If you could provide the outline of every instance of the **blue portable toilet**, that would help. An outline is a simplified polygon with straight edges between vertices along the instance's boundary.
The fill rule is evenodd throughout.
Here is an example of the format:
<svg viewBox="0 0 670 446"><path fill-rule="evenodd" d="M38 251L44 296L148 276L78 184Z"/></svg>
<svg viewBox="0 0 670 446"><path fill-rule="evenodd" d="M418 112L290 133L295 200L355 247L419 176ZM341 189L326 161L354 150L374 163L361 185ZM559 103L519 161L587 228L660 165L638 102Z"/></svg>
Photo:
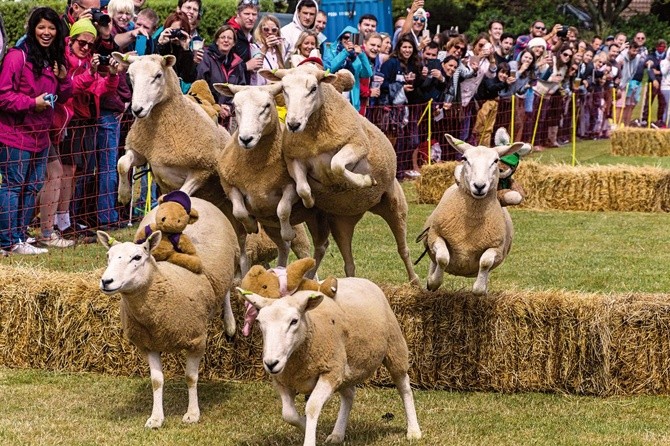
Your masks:
<svg viewBox="0 0 670 446"><path fill-rule="evenodd" d="M377 18L377 31L393 34L392 0L321 0L319 3L319 9L327 13L328 21L325 34L330 42L335 41L338 35L345 26L349 25L357 28L359 18L365 14L374 14Z"/></svg>

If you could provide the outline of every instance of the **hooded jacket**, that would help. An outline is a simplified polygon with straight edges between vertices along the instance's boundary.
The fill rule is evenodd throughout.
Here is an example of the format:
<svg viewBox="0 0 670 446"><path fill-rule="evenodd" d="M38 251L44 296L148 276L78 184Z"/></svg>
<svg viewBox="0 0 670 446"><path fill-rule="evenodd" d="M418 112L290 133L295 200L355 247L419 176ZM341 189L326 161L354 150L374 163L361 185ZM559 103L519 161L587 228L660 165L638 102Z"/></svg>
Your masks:
<svg viewBox="0 0 670 446"><path fill-rule="evenodd" d="M298 12L301 6L306 0L299 0L296 6L292 22L281 28L281 36L288 42L289 46L288 54L292 53L295 47L295 45L301 33L309 29L313 29L316 19L309 28L303 27L299 19ZM319 10L318 3L314 1L316 8L316 14Z"/></svg>
<svg viewBox="0 0 670 446"><path fill-rule="evenodd" d="M26 46L10 49L4 58L0 73L0 144L31 152L39 152L50 146L49 131L54 115L54 110L49 108L39 113L35 111L35 97L47 93L58 95L58 102L63 103L68 100L72 92L72 83L67 76L62 80L57 79L51 66L43 68L41 75L36 77L33 73L33 68L31 62L27 61Z"/></svg>
<svg viewBox="0 0 670 446"><path fill-rule="evenodd" d="M206 48L202 62L198 65L197 74L197 79L202 79L206 80L218 104L228 104L232 103L232 98L221 95L212 86L216 83L226 83L238 85L246 85L245 74L245 65L242 59L231 49L227 55L223 55L214 42Z"/></svg>
<svg viewBox="0 0 670 446"><path fill-rule="evenodd" d="M347 51L341 43L341 39L344 34L348 33L352 35L358 33L357 29L351 26L346 26L340 33L337 38L337 42L332 44L328 47L324 56L324 67L334 73L342 69L348 69L354 76L354 84L352 89L349 94L350 101L357 111L360 110L361 103L360 98L360 82L361 78L369 78L373 76L372 68L366 54L363 50L357 55L353 50Z"/></svg>

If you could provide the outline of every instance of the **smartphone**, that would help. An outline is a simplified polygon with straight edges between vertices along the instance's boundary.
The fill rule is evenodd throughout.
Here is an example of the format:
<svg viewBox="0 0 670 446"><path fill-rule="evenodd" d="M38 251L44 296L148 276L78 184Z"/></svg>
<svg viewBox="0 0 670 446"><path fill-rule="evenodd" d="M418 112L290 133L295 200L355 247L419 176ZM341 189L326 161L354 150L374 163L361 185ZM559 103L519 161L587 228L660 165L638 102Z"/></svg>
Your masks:
<svg viewBox="0 0 670 446"><path fill-rule="evenodd" d="M436 36L438 34L440 34L440 24L437 24L436 27L436 34L435 32Z"/></svg>
<svg viewBox="0 0 670 446"><path fill-rule="evenodd" d="M430 32L427 28L424 28L423 32L422 30L422 38L430 38Z"/></svg>
<svg viewBox="0 0 670 446"><path fill-rule="evenodd" d="M364 39L363 35L359 33L354 33L356 34L352 34L352 40L354 45L360 46L364 43Z"/></svg>

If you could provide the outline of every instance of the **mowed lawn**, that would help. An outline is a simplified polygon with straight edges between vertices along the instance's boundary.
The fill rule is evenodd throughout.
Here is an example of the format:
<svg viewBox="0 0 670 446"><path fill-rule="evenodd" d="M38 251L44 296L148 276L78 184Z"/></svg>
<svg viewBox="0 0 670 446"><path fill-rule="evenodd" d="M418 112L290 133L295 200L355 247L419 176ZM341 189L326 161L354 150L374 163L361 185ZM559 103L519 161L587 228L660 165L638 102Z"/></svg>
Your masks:
<svg viewBox="0 0 670 446"><path fill-rule="evenodd" d="M178 376L167 381L165 398L166 422L160 431L148 431L142 427L151 410L151 388L147 376L127 378L0 368L0 445L286 445L302 443L302 434L281 420L281 404L268 380L260 383L200 382L201 422L191 427L180 423L188 401L184 381ZM670 289L667 267L670 260L667 247L670 214L560 212L511 209L516 234L510 257L491 276L491 292L512 288L522 290L557 289L606 293L629 292L665 292ZM425 439L414 444L437 445L670 445L670 401L667 396L645 396L610 398L547 394L506 394L471 392L415 391L417 411ZM359 388L345 445L404 445L405 420L399 397L393 389ZM389 230L378 216L367 215L358 226L353 246L359 275L381 283L402 283L407 279ZM104 249L94 244L31 258L11 257L0 262L31 264L42 267L70 270L90 269L104 266ZM607 141L588 141L577 145L578 163L631 164L670 167L668 160L657 158L625 158L609 156ZM412 184L403 184L410 203L408 237L413 260L419 257L423 247L413 242L433 206L416 204ZM339 398L334 397L324 410L318 427L318 443L323 443L335 423ZM342 261L333 242L319 273L342 275ZM571 162L571 146L530 155L542 162ZM471 288L473 280L445 276L445 289ZM416 271L424 282L429 260L423 258ZM117 239L131 238L132 230L117 231ZM299 396L299 407L304 408L304 399Z"/></svg>

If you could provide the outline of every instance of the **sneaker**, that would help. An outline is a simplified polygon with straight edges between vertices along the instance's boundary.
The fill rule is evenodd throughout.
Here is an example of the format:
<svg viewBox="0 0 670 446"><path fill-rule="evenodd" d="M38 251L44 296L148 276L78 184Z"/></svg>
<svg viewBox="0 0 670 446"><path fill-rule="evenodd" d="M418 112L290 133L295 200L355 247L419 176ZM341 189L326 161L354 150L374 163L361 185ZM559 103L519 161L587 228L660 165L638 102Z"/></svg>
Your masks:
<svg viewBox="0 0 670 446"><path fill-rule="evenodd" d="M37 255L47 253L49 251L45 248L39 248L29 244L25 242L19 242L11 248L11 254L30 255Z"/></svg>
<svg viewBox="0 0 670 446"><path fill-rule="evenodd" d="M38 238L38 244L42 246L48 247L59 248L65 248L74 246L76 242L74 240L70 240L62 238L58 233L52 232L50 236L45 238Z"/></svg>

